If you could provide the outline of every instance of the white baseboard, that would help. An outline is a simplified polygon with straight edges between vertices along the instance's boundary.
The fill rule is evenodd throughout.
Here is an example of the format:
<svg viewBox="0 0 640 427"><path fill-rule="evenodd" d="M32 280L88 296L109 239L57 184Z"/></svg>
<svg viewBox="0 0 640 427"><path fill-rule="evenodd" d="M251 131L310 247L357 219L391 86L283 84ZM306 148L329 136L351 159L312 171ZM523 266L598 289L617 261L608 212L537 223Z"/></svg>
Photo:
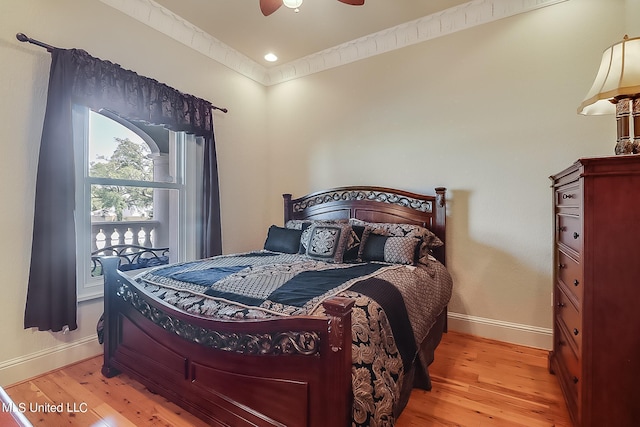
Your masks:
<svg viewBox="0 0 640 427"><path fill-rule="evenodd" d="M454 331L466 333L486 338L532 347L551 350L553 341L553 330L549 328L544 328L502 321L479 317L453 312L448 312L448 329Z"/></svg>
<svg viewBox="0 0 640 427"><path fill-rule="evenodd" d="M102 345L98 343L96 335L79 339L79 340L19 357L0 363L0 386L5 387L32 378L73 363L102 354L103 352Z"/></svg>

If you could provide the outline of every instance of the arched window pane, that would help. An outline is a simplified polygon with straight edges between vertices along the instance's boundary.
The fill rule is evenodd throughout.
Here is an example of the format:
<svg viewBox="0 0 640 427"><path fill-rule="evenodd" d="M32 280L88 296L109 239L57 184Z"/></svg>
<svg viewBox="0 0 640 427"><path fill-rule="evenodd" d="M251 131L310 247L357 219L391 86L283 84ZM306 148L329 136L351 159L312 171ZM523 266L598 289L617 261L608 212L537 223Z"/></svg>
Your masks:
<svg viewBox="0 0 640 427"><path fill-rule="evenodd" d="M92 177L122 179L138 181L153 181L153 162L150 157L152 152L149 146L137 133L117 122L101 114L91 111L89 117L88 174Z"/></svg>

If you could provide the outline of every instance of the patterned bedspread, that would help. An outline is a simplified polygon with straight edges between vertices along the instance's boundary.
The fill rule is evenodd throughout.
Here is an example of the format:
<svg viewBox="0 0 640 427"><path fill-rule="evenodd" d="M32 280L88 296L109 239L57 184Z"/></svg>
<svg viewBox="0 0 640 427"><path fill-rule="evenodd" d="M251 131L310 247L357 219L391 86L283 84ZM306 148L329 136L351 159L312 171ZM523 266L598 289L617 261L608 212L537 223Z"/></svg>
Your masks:
<svg viewBox="0 0 640 427"><path fill-rule="evenodd" d="M227 319L251 319L298 315L322 315L324 311L321 303L327 298L338 295L355 299L352 317L352 377L354 398L353 413L353 426L392 426L394 422L394 409L398 402L406 368L419 355L417 350L451 297L452 279L443 265L434 260L413 266L379 263L335 264L313 260L301 255L257 251L159 267L143 273L135 278L147 292L190 313Z"/></svg>

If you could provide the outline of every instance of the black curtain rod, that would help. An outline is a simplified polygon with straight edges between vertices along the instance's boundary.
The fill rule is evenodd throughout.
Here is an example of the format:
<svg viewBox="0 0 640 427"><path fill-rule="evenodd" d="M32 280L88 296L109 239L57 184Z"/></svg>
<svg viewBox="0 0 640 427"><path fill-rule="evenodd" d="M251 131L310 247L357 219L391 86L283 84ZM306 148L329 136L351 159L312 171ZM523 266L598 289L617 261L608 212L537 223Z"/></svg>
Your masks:
<svg viewBox="0 0 640 427"><path fill-rule="evenodd" d="M15 38L21 42L28 42L46 49L49 53L58 48L42 42L31 38L27 36L23 33L17 33ZM212 105L212 109L221 111L221 112L225 113L229 112L227 108L223 108Z"/></svg>
<svg viewBox="0 0 640 427"><path fill-rule="evenodd" d="M34 39L30 38L23 33L17 33L16 36L17 39L22 42L28 42L44 48L48 51L50 52L55 49L58 49L55 47L47 44Z"/></svg>

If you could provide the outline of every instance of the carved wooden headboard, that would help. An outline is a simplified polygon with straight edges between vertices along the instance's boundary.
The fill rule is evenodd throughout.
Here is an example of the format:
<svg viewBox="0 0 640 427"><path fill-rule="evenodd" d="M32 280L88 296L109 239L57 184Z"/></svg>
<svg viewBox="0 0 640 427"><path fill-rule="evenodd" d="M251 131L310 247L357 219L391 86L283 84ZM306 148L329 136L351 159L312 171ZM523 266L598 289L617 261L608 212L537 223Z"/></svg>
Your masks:
<svg viewBox="0 0 640 427"><path fill-rule="evenodd" d="M446 200L444 187L435 187L435 195L424 195L390 188L367 186L350 186L337 188L316 192L299 198L293 199L291 194L284 194L284 222L293 219L341 219L356 218L370 222L404 223L420 225L429 229L437 235L446 244ZM434 256L445 265L445 245L434 250Z"/></svg>

